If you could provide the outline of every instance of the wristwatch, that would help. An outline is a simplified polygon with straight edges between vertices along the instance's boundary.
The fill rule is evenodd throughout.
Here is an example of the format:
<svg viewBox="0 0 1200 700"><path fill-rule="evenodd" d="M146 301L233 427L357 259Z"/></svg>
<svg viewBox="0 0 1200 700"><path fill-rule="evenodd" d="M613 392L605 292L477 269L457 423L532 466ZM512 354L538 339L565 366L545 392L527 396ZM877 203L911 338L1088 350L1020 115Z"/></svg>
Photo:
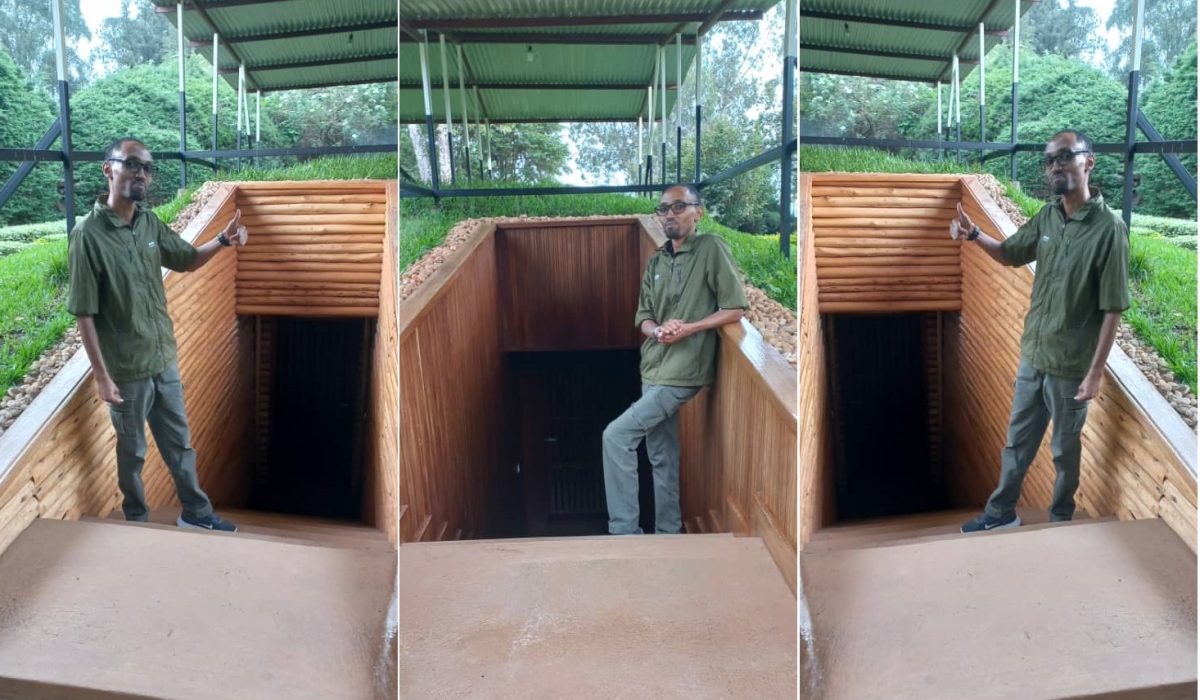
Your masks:
<svg viewBox="0 0 1200 700"><path fill-rule="evenodd" d="M223 232L220 232L217 237L218 242L224 247L230 247L232 244L230 240L225 236Z"/></svg>
<svg viewBox="0 0 1200 700"><path fill-rule="evenodd" d="M981 233L980 228L975 224L972 231L966 238L967 241L973 241L978 238Z"/></svg>
<svg viewBox="0 0 1200 700"><path fill-rule="evenodd" d="M661 326L656 326L654 330L652 332L652 337L656 340L660 339L659 338L659 331L661 330Z"/></svg>

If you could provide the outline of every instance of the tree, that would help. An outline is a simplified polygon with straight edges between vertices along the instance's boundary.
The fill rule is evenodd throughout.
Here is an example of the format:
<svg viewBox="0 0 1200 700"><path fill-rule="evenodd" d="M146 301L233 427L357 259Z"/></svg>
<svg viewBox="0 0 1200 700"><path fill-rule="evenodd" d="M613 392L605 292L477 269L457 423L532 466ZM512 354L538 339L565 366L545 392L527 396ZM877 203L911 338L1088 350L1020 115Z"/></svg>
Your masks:
<svg viewBox="0 0 1200 700"><path fill-rule="evenodd" d="M1147 118L1166 140L1177 140L1195 138L1197 133L1197 44L1195 38L1179 56L1168 74L1152 83L1143 94L1143 110ZM1135 157L1135 170L1141 178L1137 191L1142 201L1137 210L1141 213L1195 220L1197 212L1196 202L1184 188L1159 155L1146 154ZM1180 155L1182 162L1195 178L1197 170L1197 159L1195 154Z"/></svg>
<svg viewBox="0 0 1200 700"><path fill-rule="evenodd" d="M55 117L55 107L49 97L40 91L32 90L16 65L4 50L0 48L0 115L0 146L24 148L32 148L53 122ZM62 166L57 163L48 162L35 165L18 190L0 210L0 225L24 224L52 220L61 216L56 207L55 181L61 180ZM0 185L6 182L20 164L0 161Z"/></svg>
<svg viewBox="0 0 1200 700"><path fill-rule="evenodd" d="M397 143L397 90L396 83L385 83L280 92L269 96L274 105L273 113L279 115L278 127L285 137L312 147L327 147Z"/></svg>
<svg viewBox="0 0 1200 700"><path fill-rule="evenodd" d="M57 78L55 59L53 23L51 4L45 0L0 0L0 43L23 73L31 77L33 83L54 94ZM80 0L63 0L64 14L64 29L68 46L92 37L80 8ZM90 76L90 69L76 52L68 51L68 77L76 90L86 84Z"/></svg>
<svg viewBox="0 0 1200 700"><path fill-rule="evenodd" d="M1099 20L1093 8L1078 6L1075 0L1044 0L1031 8L1022 18L1021 35L1023 44L1040 54L1053 54L1068 58L1086 61L1089 54L1102 54L1106 48L1099 36Z"/></svg>
<svg viewBox="0 0 1200 700"><path fill-rule="evenodd" d="M100 30L101 47L98 51L98 57L117 68L130 68L149 63L160 64L166 56L175 54L174 34L168 21L154 9L152 4L141 2L124 2L120 17L105 19Z"/></svg>
<svg viewBox="0 0 1200 700"><path fill-rule="evenodd" d="M1179 56L1196 35L1197 25L1196 3L1192 0L1145 0L1142 67L1141 71L1144 84L1166 71L1175 57ZM1132 47L1133 0L1115 0L1114 8L1107 23L1107 29L1118 29L1122 36L1121 44L1109 57L1109 72L1124 84L1130 69L1130 59Z"/></svg>
<svg viewBox="0 0 1200 700"><path fill-rule="evenodd" d="M558 177L565 172L570 150L563 140L560 125L556 124L537 123L533 124L494 124L490 126L491 150L493 167L492 177L499 180L526 183L536 183ZM455 139L455 171L465 178L465 165L462 160L463 145L460 132ZM477 158L473 143L473 159Z"/></svg>

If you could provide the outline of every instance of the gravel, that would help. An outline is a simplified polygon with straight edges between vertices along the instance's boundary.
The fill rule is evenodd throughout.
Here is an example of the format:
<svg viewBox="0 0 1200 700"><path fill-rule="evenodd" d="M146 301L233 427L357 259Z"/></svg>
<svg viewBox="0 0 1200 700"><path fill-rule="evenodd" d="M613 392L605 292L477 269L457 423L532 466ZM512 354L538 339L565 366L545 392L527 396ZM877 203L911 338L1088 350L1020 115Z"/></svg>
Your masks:
<svg viewBox="0 0 1200 700"><path fill-rule="evenodd" d="M793 368L797 368L797 330L796 315L784 306L768 297L765 293L752 285L743 283L744 289L751 308L745 317L763 337L764 341L775 348ZM554 217L503 217L499 218L468 220L456 224L447 235L442 244L429 251L411 265L400 280L400 299L401 303L415 292L419 286L437 271L449 255L466 242L479 221L493 221L497 222L547 220ZM602 216L578 218L611 218Z"/></svg>

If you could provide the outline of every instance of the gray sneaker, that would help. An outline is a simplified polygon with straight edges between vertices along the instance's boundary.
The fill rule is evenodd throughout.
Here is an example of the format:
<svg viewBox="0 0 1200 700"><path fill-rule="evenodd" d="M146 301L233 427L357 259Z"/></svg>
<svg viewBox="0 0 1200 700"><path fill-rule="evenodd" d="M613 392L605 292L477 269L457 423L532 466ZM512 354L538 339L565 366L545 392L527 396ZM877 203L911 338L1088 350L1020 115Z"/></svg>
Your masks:
<svg viewBox="0 0 1200 700"><path fill-rule="evenodd" d="M208 530L226 532L237 532L237 527L214 513L199 518L186 514L182 514L177 520L177 526L183 528Z"/></svg>
<svg viewBox="0 0 1200 700"><path fill-rule="evenodd" d="M985 512L973 520L961 526L960 532L965 533L988 531L999 529L1020 527L1020 519L1014 514L1008 518L998 518L991 516Z"/></svg>

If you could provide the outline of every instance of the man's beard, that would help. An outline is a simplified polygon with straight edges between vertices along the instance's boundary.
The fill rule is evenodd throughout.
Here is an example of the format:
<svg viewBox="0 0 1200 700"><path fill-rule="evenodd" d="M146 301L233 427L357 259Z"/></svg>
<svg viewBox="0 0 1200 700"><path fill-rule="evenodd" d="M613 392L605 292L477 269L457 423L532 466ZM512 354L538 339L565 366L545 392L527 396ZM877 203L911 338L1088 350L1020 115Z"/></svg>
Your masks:
<svg viewBox="0 0 1200 700"><path fill-rule="evenodd" d="M664 231L667 238L673 240L677 240L683 237L683 230L679 227L672 228L668 227Z"/></svg>
<svg viewBox="0 0 1200 700"><path fill-rule="evenodd" d="M139 187L132 183L127 190L128 198L132 201L139 202L144 200L146 195L146 186L144 185Z"/></svg>
<svg viewBox="0 0 1200 700"><path fill-rule="evenodd" d="M1059 176L1061 177L1051 179L1051 190L1054 195L1064 195L1070 191L1070 180L1065 176Z"/></svg>

